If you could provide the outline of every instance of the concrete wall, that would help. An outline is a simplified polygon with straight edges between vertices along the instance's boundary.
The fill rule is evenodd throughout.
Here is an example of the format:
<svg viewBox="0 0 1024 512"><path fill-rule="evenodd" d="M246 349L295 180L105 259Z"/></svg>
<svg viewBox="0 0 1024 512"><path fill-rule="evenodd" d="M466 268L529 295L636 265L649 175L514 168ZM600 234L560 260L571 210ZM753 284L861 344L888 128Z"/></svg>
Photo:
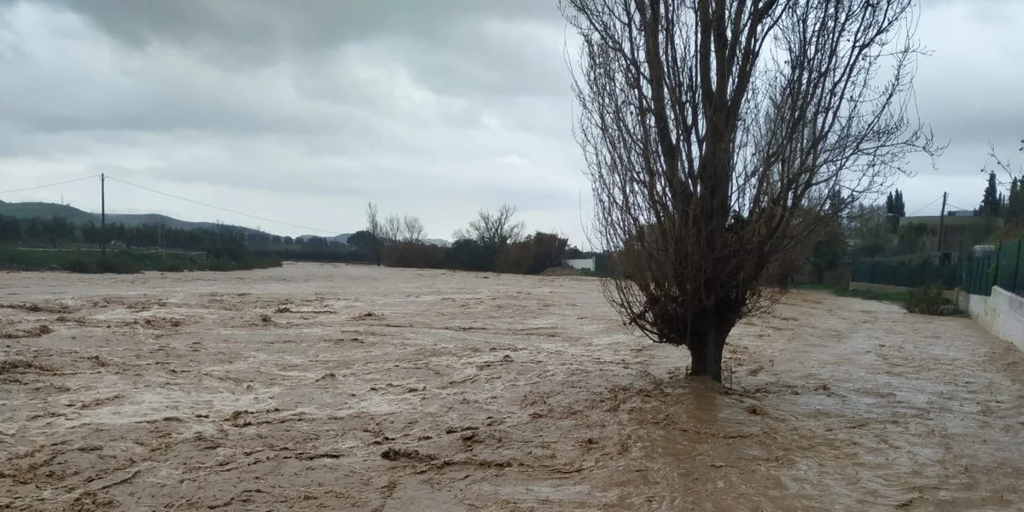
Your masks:
<svg viewBox="0 0 1024 512"><path fill-rule="evenodd" d="M991 296L973 295L961 292L957 298L958 305L964 309L985 329L996 336L1015 345L1024 351L1024 298L998 287L993 287Z"/></svg>
<svg viewBox="0 0 1024 512"><path fill-rule="evenodd" d="M586 270L595 271L596 267L596 258L588 258L584 259L568 259L564 261L564 264L571 267L582 270Z"/></svg>

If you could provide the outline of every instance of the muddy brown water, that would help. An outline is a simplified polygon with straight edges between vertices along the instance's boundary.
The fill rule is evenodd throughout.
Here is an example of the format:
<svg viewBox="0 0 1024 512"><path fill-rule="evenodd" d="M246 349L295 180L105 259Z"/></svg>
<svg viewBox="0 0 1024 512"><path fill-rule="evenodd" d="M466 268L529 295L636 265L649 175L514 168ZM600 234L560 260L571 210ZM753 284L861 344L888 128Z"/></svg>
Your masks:
<svg viewBox="0 0 1024 512"><path fill-rule="evenodd" d="M0 510L148 510L571 511L1024 510L1024 356L966 319L913 316L891 305L807 292L791 294L772 315L743 321L727 349L727 390L685 377L686 352L649 343L626 332L591 278L531 277L289 263L282 269L241 273L151 274L121 277L23 273L0 275Z"/></svg>

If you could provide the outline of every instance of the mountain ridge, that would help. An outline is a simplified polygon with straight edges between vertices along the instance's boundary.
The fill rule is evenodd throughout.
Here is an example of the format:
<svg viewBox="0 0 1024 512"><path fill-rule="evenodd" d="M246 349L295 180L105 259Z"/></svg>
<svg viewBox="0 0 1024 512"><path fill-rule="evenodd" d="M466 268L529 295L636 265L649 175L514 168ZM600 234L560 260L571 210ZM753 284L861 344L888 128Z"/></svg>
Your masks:
<svg viewBox="0 0 1024 512"><path fill-rule="evenodd" d="M23 219L38 218L64 217L70 222L75 224L100 223L102 215L85 211L69 205L44 202L7 202L0 200L0 215L4 215ZM185 221L161 214L152 213L134 214L106 213L106 219L108 223L119 223L128 226L135 226L147 224L162 224L166 227L180 229L213 229L222 224L215 222L207 222ZM344 244L353 233L343 233L335 236L303 235L294 238L305 239L319 237L337 241ZM439 239L426 239L425 242L444 247L451 244L447 240ZM240 227L246 231L259 232L251 228Z"/></svg>

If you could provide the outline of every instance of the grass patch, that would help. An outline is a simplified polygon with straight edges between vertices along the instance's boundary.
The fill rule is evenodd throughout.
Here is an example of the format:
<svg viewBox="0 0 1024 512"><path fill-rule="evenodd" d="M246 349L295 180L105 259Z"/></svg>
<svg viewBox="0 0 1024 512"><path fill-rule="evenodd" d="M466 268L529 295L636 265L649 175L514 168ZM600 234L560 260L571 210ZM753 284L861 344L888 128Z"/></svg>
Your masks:
<svg viewBox="0 0 1024 512"><path fill-rule="evenodd" d="M838 296L855 298L900 304L901 305L905 303L909 297L909 293L904 291L894 292L888 292L865 290L854 290L846 288L835 288L830 291Z"/></svg>
<svg viewBox="0 0 1024 512"><path fill-rule="evenodd" d="M900 304L905 303L909 295L907 292L885 292L865 290L855 290L844 287L837 287L821 284L799 284L792 287L795 290L818 291L823 291L831 293L837 296L863 299Z"/></svg>
<svg viewBox="0 0 1024 512"><path fill-rule="evenodd" d="M884 302L898 305L911 313L938 316L964 316L965 314L956 303L944 297L944 290L941 285L935 284L905 291L886 291L856 290L840 287L831 287L824 285L812 284L808 285L797 285L793 289L827 291L837 296Z"/></svg>

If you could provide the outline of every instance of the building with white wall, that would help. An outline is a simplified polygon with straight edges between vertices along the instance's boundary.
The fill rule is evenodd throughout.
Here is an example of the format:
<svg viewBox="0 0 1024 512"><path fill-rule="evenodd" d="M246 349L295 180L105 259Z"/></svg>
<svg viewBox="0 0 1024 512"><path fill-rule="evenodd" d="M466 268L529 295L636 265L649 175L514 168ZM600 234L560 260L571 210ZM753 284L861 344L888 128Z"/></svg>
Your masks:
<svg viewBox="0 0 1024 512"><path fill-rule="evenodd" d="M586 258L582 259L570 259L564 260L563 265L582 270L596 271L596 258Z"/></svg>

